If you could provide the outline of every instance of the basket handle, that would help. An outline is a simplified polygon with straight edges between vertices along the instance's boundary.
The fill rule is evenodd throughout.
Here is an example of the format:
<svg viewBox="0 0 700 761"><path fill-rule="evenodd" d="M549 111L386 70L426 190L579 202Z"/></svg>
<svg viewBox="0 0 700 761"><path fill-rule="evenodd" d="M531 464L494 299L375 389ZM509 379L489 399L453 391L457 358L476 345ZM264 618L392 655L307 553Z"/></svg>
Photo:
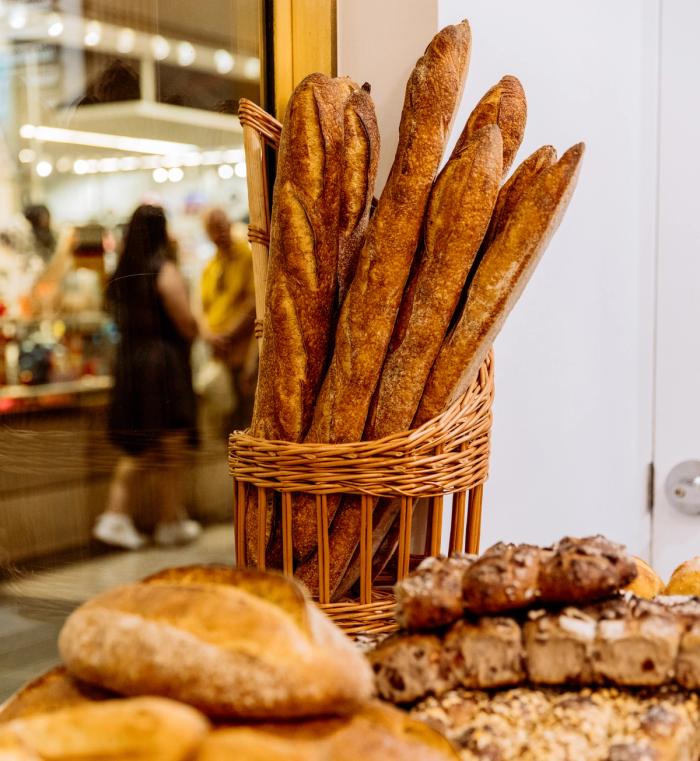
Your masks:
<svg viewBox="0 0 700 761"><path fill-rule="evenodd" d="M282 125L256 104L246 99L240 99L238 115L243 129L243 138L247 172L247 184L250 214L250 220L248 234L252 252L256 315L255 330L260 350L262 345L262 331L265 308L265 299L268 268L270 223L269 200L267 184L265 145L269 145L275 149L279 147Z"/></svg>

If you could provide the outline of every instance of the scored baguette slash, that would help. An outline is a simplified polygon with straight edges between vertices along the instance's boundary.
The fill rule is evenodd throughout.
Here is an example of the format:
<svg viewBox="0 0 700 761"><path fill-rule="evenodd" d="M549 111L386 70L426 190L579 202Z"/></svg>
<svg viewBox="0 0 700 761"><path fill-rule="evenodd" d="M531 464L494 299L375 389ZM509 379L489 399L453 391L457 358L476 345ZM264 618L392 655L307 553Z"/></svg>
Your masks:
<svg viewBox="0 0 700 761"><path fill-rule="evenodd" d="M522 197L542 171L552 166L557 161L557 153L554 147L545 144L521 163L502 187L500 191L494 208L489 227L482 244L482 251L485 251L489 244L502 232Z"/></svg>
<svg viewBox="0 0 700 761"><path fill-rule="evenodd" d="M272 205L268 272L260 365L251 428L251 435L272 440L301 441L309 426L317 393L320 386L332 335L337 288L340 204L343 176L342 166L344 127L344 105L357 85L347 78L331 79L321 74L310 74L298 85L291 97L284 119ZM254 565L258 559L258 502L256 489L247 487L245 524L247 562ZM274 498L270 495L266 508L266 544L273 530Z"/></svg>
<svg viewBox="0 0 700 761"><path fill-rule="evenodd" d="M453 151L453 156L458 155L477 131L488 125L495 125L499 127L503 138L503 153L502 176L507 175L523 139L527 116L527 104L525 94L520 81L512 75L506 75L496 84L490 88L477 104L470 115Z"/></svg>
<svg viewBox="0 0 700 761"><path fill-rule="evenodd" d="M506 318L517 301L534 270L547 244L560 223L575 188L584 147L582 142L568 150L556 164L541 171L532 185L520 198L503 230L484 253L469 286L465 305L454 327L443 343L428 380L413 426L417 427L439 414L464 393L476 375Z"/></svg>
<svg viewBox="0 0 700 761"><path fill-rule="evenodd" d="M338 269L338 303L342 304L356 267L358 257L363 246L372 202L380 149L380 139L373 102L370 96L370 85L366 82L362 87L351 94L345 105L344 123L343 174L340 204Z"/></svg>
<svg viewBox="0 0 700 761"><path fill-rule="evenodd" d="M443 29L435 36L416 65L408 81L399 130L399 145L389 176L367 230L367 235L346 297L340 310L333 353L314 410L311 426L305 439L309 442L332 443L358 441L362 436L369 408L397 316L402 295L419 241L423 218L467 72L471 43L470 27L466 21ZM344 514L341 528L333 527L330 545L331 593L336 589L358 544L359 511L353 508ZM316 500L308 495L301 495L294 503L294 517L298 524L316 531ZM311 590L318 590L318 557L314 554L296 572ZM329 518L341 502L336 494L328 498Z"/></svg>

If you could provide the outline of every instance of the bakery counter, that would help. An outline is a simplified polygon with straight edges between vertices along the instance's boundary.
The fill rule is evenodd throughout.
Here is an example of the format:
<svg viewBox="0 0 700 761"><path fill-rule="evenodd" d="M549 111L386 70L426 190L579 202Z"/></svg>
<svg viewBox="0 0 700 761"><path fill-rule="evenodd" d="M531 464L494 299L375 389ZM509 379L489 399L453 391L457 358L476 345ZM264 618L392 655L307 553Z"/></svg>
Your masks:
<svg viewBox="0 0 700 761"><path fill-rule="evenodd" d="M0 419L9 415L59 408L101 405L106 404L107 396L113 385L112 376L87 376L76 380L36 385L12 385L0 386Z"/></svg>
<svg viewBox="0 0 700 761"><path fill-rule="evenodd" d="M5 386L0 388L0 564L24 561L86 547L91 542L91 530L95 516L105 508L111 475L120 453L110 443L107 432L107 415L112 378L103 376L84 378L78 381L37 386ZM231 516L231 484L227 469L225 441L217 439L202 426L202 446L190 457L186 482L186 502L192 514L205 522L229 520ZM152 479L143 478L135 499L134 512L143 528L148 531L155 519Z"/></svg>

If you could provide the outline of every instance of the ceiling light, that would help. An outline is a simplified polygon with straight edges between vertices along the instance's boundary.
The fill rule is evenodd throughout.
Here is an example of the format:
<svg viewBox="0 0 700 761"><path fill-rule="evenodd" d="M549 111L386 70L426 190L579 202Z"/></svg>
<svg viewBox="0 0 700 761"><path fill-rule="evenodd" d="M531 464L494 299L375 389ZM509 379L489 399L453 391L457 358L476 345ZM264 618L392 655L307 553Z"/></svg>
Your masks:
<svg viewBox="0 0 700 761"><path fill-rule="evenodd" d="M168 179L168 170L161 167L154 169L152 176L153 180L157 183L165 183Z"/></svg>
<svg viewBox="0 0 700 761"><path fill-rule="evenodd" d="M133 29L129 28L122 28L117 35L116 47L118 52L125 54L131 53L134 49L135 45L135 33Z"/></svg>
<svg viewBox="0 0 700 761"><path fill-rule="evenodd" d="M100 22L92 20L88 22L85 27L84 44L89 47L93 47L99 44L102 36L102 28Z"/></svg>
<svg viewBox="0 0 700 761"><path fill-rule="evenodd" d="M142 165L144 168L151 169L155 168L160 167L162 162L160 156L154 156L145 156L142 160Z"/></svg>
<svg viewBox="0 0 700 761"><path fill-rule="evenodd" d="M214 54L214 60L216 69L219 74L227 74L233 69L234 63L234 57L227 51L219 48Z"/></svg>
<svg viewBox="0 0 700 761"><path fill-rule="evenodd" d="M49 18L47 30L48 35L54 38L58 37L62 34L64 29L64 25L61 17L57 14L52 14Z"/></svg>
<svg viewBox="0 0 700 761"><path fill-rule="evenodd" d="M130 171L138 169L141 167L142 163L140 158L135 156L126 156L118 159L118 165L120 170L126 171Z"/></svg>
<svg viewBox="0 0 700 761"><path fill-rule="evenodd" d="M203 160L201 154L197 152L189 152L184 154L182 158L182 162L184 166L193 167L201 165Z"/></svg>
<svg viewBox="0 0 700 761"><path fill-rule="evenodd" d="M183 170L179 167L175 167L168 170L167 174L168 178L171 182L178 182L182 180L184 176Z"/></svg>
<svg viewBox="0 0 700 761"><path fill-rule="evenodd" d="M87 161L83 159L77 159L73 164L73 169L74 173L79 175L86 174L88 169Z"/></svg>
<svg viewBox="0 0 700 761"><path fill-rule="evenodd" d="M244 159L244 154L243 150L239 149L230 149L224 152L224 160L231 163L238 163Z"/></svg>
<svg viewBox="0 0 700 761"><path fill-rule="evenodd" d="M26 26L27 18L26 10L22 8L14 8L9 17L9 26L14 30L21 30Z"/></svg>
<svg viewBox="0 0 700 761"><path fill-rule="evenodd" d="M190 65L196 60L196 51L194 47L191 43L185 41L179 43L177 47L177 60L180 65L185 67Z"/></svg>
<svg viewBox="0 0 700 761"><path fill-rule="evenodd" d="M96 159L91 159L86 161L87 173L93 174L99 172L99 161Z"/></svg>
<svg viewBox="0 0 700 761"><path fill-rule="evenodd" d="M154 58L159 61L166 59L170 52L170 44L162 35L154 35L151 40L151 48Z"/></svg>
<svg viewBox="0 0 700 761"><path fill-rule="evenodd" d="M24 148L19 151L18 156L20 163L30 163L34 161L36 157L35 151L29 148Z"/></svg>
<svg viewBox="0 0 700 761"><path fill-rule="evenodd" d="M100 172L114 172L118 171L119 167L119 160L116 158L110 157L99 159L98 166Z"/></svg>
<svg viewBox="0 0 700 761"><path fill-rule="evenodd" d="M205 165L217 165L222 163L222 151L206 151L202 153L202 163Z"/></svg>
<svg viewBox="0 0 700 761"><path fill-rule="evenodd" d="M33 138L45 142L52 142L82 145L130 152L155 154L166 154L194 149L193 145L163 140L140 138L96 132L92 132L45 126L37 126L26 124L20 128L20 136L29 139Z"/></svg>
<svg viewBox="0 0 700 761"><path fill-rule="evenodd" d="M45 178L51 175L53 170L53 166L50 162L46 160L42 160L37 163L36 168L36 172L39 177Z"/></svg>
<svg viewBox="0 0 700 761"><path fill-rule="evenodd" d="M73 167L73 163L71 159L67 156L61 156L56 162L56 170L63 173L70 171Z"/></svg>
<svg viewBox="0 0 700 761"><path fill-rule="evenodd" d="M246 163L242 162L235 165L234 172L237 177L241 178L245 178L247 174Z"/></svg>
<svg viewBox="0 0 700 761"><path fill-rule="evenodd" d="M257 58L248 58L245 63L243 69L244 76L250 79L258 79L260 76L260 60Z"/></svg>
<svg viewBox="0 0 700 761"><path fill-rule="evenodd" d="M234 168L229 164L223 164L218 167L218 174L221 179L231 179L234 175Z"/></svg>

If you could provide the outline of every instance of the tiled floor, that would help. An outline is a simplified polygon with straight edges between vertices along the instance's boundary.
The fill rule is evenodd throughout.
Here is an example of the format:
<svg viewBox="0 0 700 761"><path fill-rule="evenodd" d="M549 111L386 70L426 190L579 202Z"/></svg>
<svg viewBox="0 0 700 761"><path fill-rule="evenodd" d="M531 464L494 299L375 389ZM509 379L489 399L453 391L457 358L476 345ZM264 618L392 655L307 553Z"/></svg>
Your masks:
<svg viewBox="0 0 700 761"><path fill-rule="evenodd" d="M197 542L186 547L171 549L148 548L138 552L111 553L64 565L52 570L45 570L23 574L0 583L0 703L22 684L54 665L58 660L56 638L66 616L81 602L110 587L135 580L166 567L204 562L232 562L234 542L232 525L208 527Z"/></svg>

